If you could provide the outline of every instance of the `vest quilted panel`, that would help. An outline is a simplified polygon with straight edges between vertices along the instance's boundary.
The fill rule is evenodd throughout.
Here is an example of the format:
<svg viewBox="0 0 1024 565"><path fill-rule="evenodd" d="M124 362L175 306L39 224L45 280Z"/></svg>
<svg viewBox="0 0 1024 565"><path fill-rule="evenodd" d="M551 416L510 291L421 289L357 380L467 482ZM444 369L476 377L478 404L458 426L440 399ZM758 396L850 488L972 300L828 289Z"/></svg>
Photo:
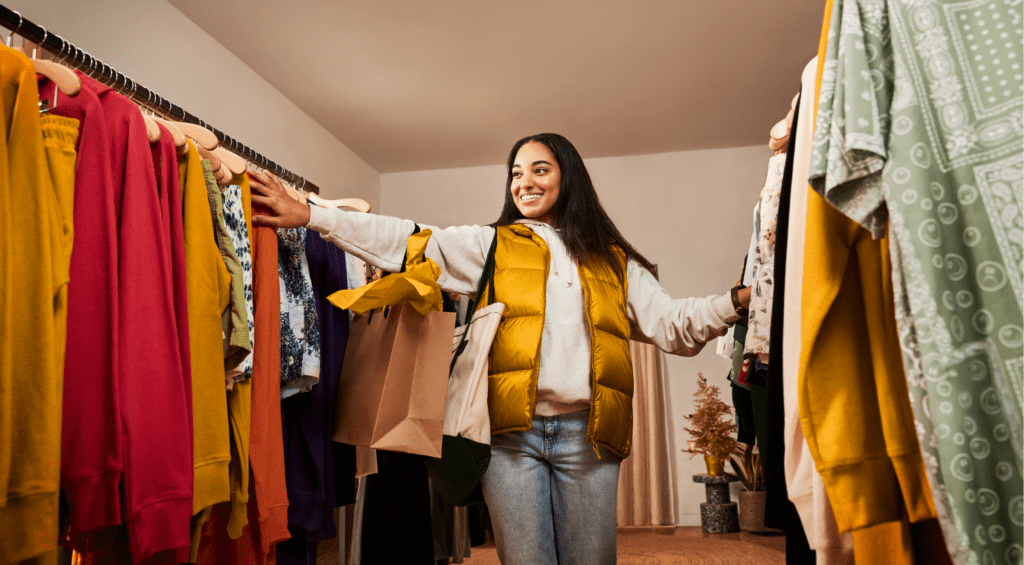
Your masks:
<svg viewBox="0 0 1024 565"><path fill-rule="evenodd" d="M619 283L617 279L613 282L596 279L589 283L595 294L599 299L612 299L614 302L606 303L604 308L600 311L602 315L593 322L596 328L610 333L619 337L630 337L630 326L628 320L628 312L624 298L625 292L625 283ZM624 296L620 302L617 298L620 294Z"/></svg>
<svg viewBox="0 0 1024 565"><path fill-rule="evenodd" d="M602 445L625 458L631 449L633 376L629 344L630 329L626 305L627 284L621 281L606 262L594 262L579 267L588 319L591 328L593 400L588 438L593 445ZM626 258L621 249L614 247L622 268L626 269Z"/></svg>
<svg viewBox="0 0 1024 565"><path fill-rule="evenodd" d="M498 374L490 375L488 383L488 406L492 427L491 431L492 435L512 431L521 431L529 429L536 406L536 371L529 369L524 370L509 371Z"/></svg>
<svg viewBox="0 0 1024 565"><path fill-rule="evenodd" d="M624 459L630 453L632 434L632 397L609 387L603 387L597 386L594 391L593 406L591 410L591 420L588 430L588 439L592 438L590 443L603 446Z"/></svg>
<svg viewBox="0 0 1024 565"><path fill-rule="evenodd" d="M495 298L507 305L491 349L488 402L493 434L509 431L528 430L531 426L536 404L541 339L543 330L547 271L549 262L549 252L542 239L523 225L497 229L498 244L495 254Z"/></svg>
<svg viewBox="0 0 1024 565"><path fill-rule="evenodd" d="M633 383L630 350L628 340L612 334L598 330L592 335L593 358L593 370L600 378L596 379L599 386L606 386L632 397L633 393Z"/></svg>
<svg viewBox="0 0 1024 565"><path fill-rule="evenodd" d="M504 280L500 286L504 290L515 294L517 298L512 304L506 304L505 318L515 318L527 316L543 316L544 312L546 279L546 269L528 269L516 268L504 270L502 274ZM496 293L499 287L496 281Z"/></svg>
<svg viewBox="0 0 1024 565"><path fill-rule="evenodd" d="M542 335L543 321L540 314L508 318L502 320L492 345L491 355L492 359L491 368L492 373L500 373L533 368L537 356L532 347L522 347L526 343L532 343L538 341L525 338Z"/></svg>

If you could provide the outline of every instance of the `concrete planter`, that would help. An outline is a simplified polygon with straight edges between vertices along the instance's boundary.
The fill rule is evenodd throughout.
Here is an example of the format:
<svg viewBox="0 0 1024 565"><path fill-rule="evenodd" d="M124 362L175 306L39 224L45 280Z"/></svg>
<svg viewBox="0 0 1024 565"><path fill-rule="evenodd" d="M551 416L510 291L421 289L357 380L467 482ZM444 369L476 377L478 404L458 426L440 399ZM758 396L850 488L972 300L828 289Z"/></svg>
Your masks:
<svg viewBox="0 0 1024 565"><path fill-rule="evenodd" d="M762 491L753 492L744 490L739 493L739 525L741 530L750 532L765 533L773 530L765 527L766 492Z"/></svg>

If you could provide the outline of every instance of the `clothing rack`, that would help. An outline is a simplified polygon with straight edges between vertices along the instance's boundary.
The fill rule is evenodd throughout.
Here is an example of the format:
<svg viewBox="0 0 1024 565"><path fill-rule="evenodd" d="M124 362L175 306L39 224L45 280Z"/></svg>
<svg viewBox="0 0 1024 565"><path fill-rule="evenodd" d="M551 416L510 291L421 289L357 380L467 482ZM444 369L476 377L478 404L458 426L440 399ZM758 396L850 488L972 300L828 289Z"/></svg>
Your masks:
<svg viewBox="0 0 1024 565"><path fill-rule="evenodd" d="M213 132L222 146L252 163L270 172L299 189L309 192L319 193L319 187L300 176L286 169L150 90L115 70L59 36L48 32L43 27L24 18L17 12L0 3L0 24L14 34L19 35L55 55L57 61L64 65L74 67L89 76L113 88L133 101L154 111L169 119L198 125Z"/></svg>

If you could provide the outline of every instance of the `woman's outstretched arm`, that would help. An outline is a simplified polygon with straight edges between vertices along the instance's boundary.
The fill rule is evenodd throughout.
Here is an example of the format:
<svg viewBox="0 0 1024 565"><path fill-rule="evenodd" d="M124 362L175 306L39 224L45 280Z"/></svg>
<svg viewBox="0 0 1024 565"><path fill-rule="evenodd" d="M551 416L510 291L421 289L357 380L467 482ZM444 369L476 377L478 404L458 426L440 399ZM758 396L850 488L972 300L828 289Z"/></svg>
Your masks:
<svg viewBox="0 0 1024 565"><path fill-rule="evenodd" d="M631 260L627 267L627 308L633 331L639 334L633 338L652 343L667 353L685 356L693 356L700 352L708 341L725 333L729 326L741 317L736 311L730 294L697 298L687 298L673 299L648 270ZM741 289L739 293L739 303L745 308L749 303L749 289Z"/></svg>
<svg viewBox="0 0 1024 565"><path fill-rule="evenodd" d="M281 181L272 175L250 173L253 202L269 208L270 214L254 216L254 223L278 228L305 227L319 232L324 239L372 265L390 272L401 271L406 249L406 238L413 234L416 224L412 221L391 217L301 204L287 194ZM442 229L433 226L419 225L423 229L430 229L432 233L425 255L436 262L442 271L437 283L444 291L470 295L475 292L495 229L485 226L459 226Z"/></svg>

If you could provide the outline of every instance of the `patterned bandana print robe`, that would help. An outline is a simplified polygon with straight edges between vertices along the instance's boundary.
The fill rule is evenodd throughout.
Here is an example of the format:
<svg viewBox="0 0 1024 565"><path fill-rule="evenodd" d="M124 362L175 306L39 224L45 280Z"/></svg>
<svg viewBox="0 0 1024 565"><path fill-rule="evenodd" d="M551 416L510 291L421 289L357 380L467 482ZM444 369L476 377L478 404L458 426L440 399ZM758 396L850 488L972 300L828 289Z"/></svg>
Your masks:
<svg viewBox="0 0 1024 565"><path fill-rule="evenodd" d="M813 188L839 209L879 237L889 232L897 322L918 435L934 499L951 556L957 564L1021 564L1023 523L1021 415L1024 338L1022 331L1022 136L1022 0L835 0L816 124L811 177Z"/></svg>

